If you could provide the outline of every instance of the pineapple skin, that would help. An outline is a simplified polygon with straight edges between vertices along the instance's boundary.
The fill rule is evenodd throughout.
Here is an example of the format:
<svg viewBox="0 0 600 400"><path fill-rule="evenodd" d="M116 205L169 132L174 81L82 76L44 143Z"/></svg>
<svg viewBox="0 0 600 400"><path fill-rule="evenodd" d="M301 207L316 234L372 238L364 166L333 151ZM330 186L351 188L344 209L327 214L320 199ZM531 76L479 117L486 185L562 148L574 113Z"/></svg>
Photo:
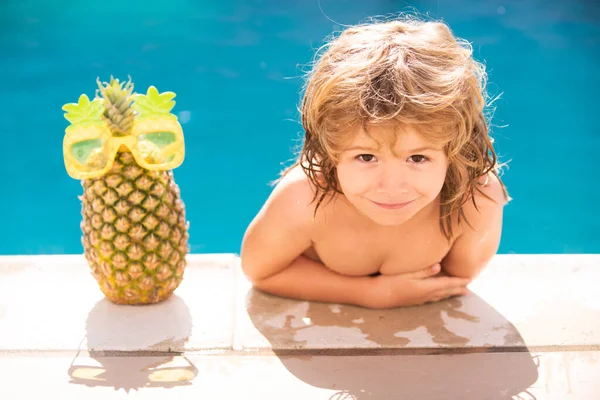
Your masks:
<svg viewBox="0 0 600 400"><path fill-rule="evenodd" d="M82 205L81 238L85 257L101 290L110 301L116 304L133 305L154 304L169 298L182 281L186 264L186 256L188 252L188 226L185 215L185 207L180 195L180 190L174 180L172 171L149 171L139 166L129 151L119 151L110 172L99 178L82 180L83 194L80 198Z"/></svg>

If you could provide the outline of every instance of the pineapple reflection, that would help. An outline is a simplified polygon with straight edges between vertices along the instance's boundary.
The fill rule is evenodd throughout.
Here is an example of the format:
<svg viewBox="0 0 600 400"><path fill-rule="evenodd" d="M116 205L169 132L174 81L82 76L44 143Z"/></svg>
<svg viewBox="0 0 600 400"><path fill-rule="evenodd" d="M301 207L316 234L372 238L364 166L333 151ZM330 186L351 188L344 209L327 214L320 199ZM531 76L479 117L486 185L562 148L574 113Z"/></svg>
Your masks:
<svg viewBox="0 0 600 400"><path fill-rule="evenodd" d="M89 314L86 324L86 345L75 359L69 369L71 383L92 386L114 387L116 391L122 389L127 392L145 387L156 387L169 388L191 384L198 372L194 364L183 355L184 350L192 329L191 315L185 301L174 295L162 303L143 306L130 306L116 305L105 299L100 300ZM85 354L86 348L89 354Z"/></svg>

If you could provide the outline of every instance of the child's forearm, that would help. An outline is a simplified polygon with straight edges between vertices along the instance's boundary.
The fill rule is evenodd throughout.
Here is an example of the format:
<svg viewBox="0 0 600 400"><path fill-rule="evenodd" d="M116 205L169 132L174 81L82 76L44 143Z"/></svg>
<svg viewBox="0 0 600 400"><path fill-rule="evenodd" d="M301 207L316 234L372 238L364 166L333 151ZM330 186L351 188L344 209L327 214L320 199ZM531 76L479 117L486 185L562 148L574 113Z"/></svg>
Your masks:
<svg viewBox="0 0 600 400"><path fill-rule="evenodd" d="M366 307L370 307L374 278L367 276L352 277L339 274L325 267L322 263L300 256L288 267L274 275L253 284L257 288L271 294L302 300L335 303L348 304Z"/></svg>

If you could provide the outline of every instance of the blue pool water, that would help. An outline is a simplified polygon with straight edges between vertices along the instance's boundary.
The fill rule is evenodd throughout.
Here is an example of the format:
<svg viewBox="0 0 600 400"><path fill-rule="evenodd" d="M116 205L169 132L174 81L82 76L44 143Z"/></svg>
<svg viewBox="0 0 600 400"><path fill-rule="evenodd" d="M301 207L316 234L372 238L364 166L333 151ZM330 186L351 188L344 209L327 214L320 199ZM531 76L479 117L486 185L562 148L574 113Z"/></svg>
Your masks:
<svg viewBox="0 0 600 400"><path fill-rule="evenodd" d="M476 56L488 65L491 95L503 94L496 106L494 134L500 157L511 164L503 177L514 200L506 209L501 253L600 253L600 154L599 102L600 84L600 3L595 1L441 0L407 2L395 1L288 0L218 1L171 0L167 2L132 0L76 1L4 0L0 6L0 100L3 165L0 202L0 254L35 254L80 253L80 182L69 178L64 168L61 145L67 121L63 119L62 104L76 101L80 93L94 94L96 76L106 81L111 74L125 80L129 74L140 91L151 85L178 93L176 109L184 128L187 150L185 163L174 172L188 210L191 252L238 252L244 230L271 190L268 182L276 177L281 165L291 158L301 132L297 111L302 72L324 37L344 24L354 24L370 16L409 11L409 6L449 23L456 34L473 42Z"/></svg>

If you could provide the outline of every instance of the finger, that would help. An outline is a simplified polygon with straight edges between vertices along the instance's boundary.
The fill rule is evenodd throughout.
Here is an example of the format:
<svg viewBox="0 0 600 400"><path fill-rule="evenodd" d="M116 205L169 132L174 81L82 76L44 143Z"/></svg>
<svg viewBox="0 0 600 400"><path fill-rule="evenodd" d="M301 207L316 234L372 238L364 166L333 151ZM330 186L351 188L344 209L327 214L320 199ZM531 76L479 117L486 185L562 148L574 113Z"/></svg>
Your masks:
<svg viewBox="0 0 600 400"><path fill-rule="evenodd" d="M472 280L465 278L460 278L443 276L441 277L435 277L424 279L420 282L428 291L433 292L441 291L450 289L455 288L465 288Z"/></svg>
<svg viewBox="0 0 600 400"><path fill-rule="evenodd" d="M432 294L428 302L437 302L451 297L467 295L469 293L468 289L464 288L456 287L457 288L448 289L443 291L439 291Z"/></svg>
<svg viewBox="0 0 600 400"><path fill-rule="evenodd" d="M410 279L423 279L428 278L434 276L438 273L439 273L441 269L441 264L437 263L424 269L416 271L416 272L406 274L405 276Z"/></svg>
<svg viewBox="0 0 600 400"><path fill-rule="evenodd" d="M437 293L434 297L438 297L441 299L445 299L450 297L457 296L467 295L469 292L468 288L463 287L454 287Z"/></svg>

